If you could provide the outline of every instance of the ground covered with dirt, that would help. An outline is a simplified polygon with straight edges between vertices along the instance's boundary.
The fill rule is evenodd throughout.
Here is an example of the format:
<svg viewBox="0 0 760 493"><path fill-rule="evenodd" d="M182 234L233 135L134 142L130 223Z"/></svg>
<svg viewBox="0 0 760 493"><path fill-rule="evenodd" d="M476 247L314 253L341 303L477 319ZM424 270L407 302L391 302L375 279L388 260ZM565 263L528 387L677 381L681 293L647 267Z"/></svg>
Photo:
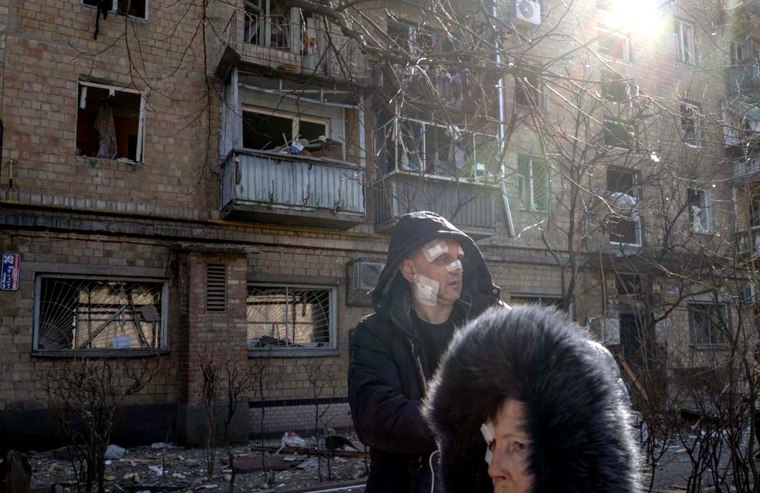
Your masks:
<svg viewBox="0 0 760 493"><path fill-rule="evenodd" d="M133 492L202 491L219 492L234 491L282 492L360 483L366 477L368 460L359 441L348 437L351 442L357 444L359 452L347 446L326 448L323 440L317 447L315 439L305 438L303 447L282 446L282 440L257 441L231 447L230 451L234 458L232 467L229 462L227 449L220 447L216 449L213 475L208 476L208 452L202 448L185 448L170 444L158 443L149 446L129 448L110 447L105 469L107 492ZM76 479L82 463L73 458L71 449L64 448L51 451L34 453L28 458L32 468L32 492L84 492L83 482Z"/></svg>

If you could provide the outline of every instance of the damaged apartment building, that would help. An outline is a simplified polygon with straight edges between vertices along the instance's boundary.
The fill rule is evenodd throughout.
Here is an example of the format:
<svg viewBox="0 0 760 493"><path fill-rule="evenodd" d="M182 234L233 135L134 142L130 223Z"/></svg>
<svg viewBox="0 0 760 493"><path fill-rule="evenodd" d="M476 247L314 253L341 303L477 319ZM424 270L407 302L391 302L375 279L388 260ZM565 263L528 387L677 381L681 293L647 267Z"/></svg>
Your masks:
<svg viewBox="0 0 760 493"><path fill-rule="evenodd" d="M125 399L126 410L115 434L125 444L160 440L201 443L205 434L204 369L233 367L252 377L233 420L234 438L313 429L318 408L318 427L350 428L346 378L351 329L372 310L369 295L384 263L390 229L405 212L424 209L439 212L476 239L507 302L557 305L616 354L628 380L656 367L669 380L697 373L723 351L742 320L748 323L755 297L753 262L758 253L758 81L756 12L728 8L705 1L632 3L621 0L505 0L410 6L402 2L328 3L305 0L246 0L166 3L155 1L32 0L0 3L1 134L0 177L0 374L0 433L11 447L39 447L53 436L56 380L82 359L109 363L121 382L141 367L151 372L142 389Z"/></svg>

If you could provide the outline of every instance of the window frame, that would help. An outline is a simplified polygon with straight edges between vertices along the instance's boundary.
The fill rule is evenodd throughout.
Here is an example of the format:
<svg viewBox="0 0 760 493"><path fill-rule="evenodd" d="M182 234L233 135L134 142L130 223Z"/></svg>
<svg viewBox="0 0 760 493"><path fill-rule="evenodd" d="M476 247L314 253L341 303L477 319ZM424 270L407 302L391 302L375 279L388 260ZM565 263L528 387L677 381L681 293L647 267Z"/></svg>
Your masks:
<svg viewBox="0 0 760 493"><path fill-rule="evenodd" d="M712 203L710 190L702 188L687 188L687 202L689 222L689 228L691 232L698 234L711 234L712 230ZM700 216L700 227L698 231L695 227L693 212L691 208L694 204L700 207L700 212L704 212L704 216ZM696 196L697 203L691 198Z"/></svg>
<svg viewBox="0 0 760 493"><path fill-rule="evenodd" d="M148 20L149 5L148 2L150 0L144 0L144 9L145 13L144 17L133 15L128 13L126 14L119 11L119 0L111 0L112 3L109 12L113 13L117 15L127 16L136 19ZM82 0L82 5L92 8L97 8L97 4L93 5L88 3L84 0ZM131 0L129 1L135 1Z"/></svg>
<svg viewBox="0 0 760 493"><path fill-rule="evenodd" d="M82 98L86 98L87 91L82 89L90 87L107 90L110 92L120 92L138 95L140 99L138 114L138 129L135 153L135 159L128 161L132 163L144 163L145 120L147 108L146 99L140 91L130 88L120 87L113 85L94 82L86 80L79 80L77 84L77 125L75 133L75 155L77 147L76 142L78 141L79 131L78 127L79 123L79 112L84 108L81 108ZM82 153L81 157L100 159L110 161L114 161L124 159L117 157L112 159L106 158L99 158L95 156L87 156Z"/></svg>
<svg viewBox="0 0 760 493"><path fill-rule="evenodd" d="M301 16L299 8L285 6L287 14L274 16L271 13L274 5L278 0L244 0L244 43L264 48L294 52L298 52L300 47ZM283 24L272 24L272 18L284 18L289 31L283 35L286 45L272 43L274 26L279 26ZM258 17L263 17L264 21L254 22L254 17L248 12L248 7L259 9ZM252 31L248 26L255 25L256 32ZM252 41L254 35L258 36L258 41ZM257 6L253 5L254 1L259 2Z"/></svg>
<svg viewBox="0 0 760 493"><path fill-rule="evenodd" d="M634 224L634 243L623 241L617 241L613 239L608 227L606 228L610 237L610 244L623 246L640 247L643 245L643 231L641 219L635 209L641 199L641 191L639 185L640 177L640 173L636 171L618 168L608 168L607 173L605 186L607 191L610 195L614 193L622 193L633 197L635 204L631 208L631 219L621 219L615 218L617 222L625 221ZM632 177L632 184L631 188L627 190L613 189L610 188L610 173L626 174Z"/></svg>
<svg viewBox="0 0 760 493"><path fill-rule="evenodd" d="M242 123L245 113L253 113L263 118L269 118L273 117L291 120L291 134L289 138L288 144L292 143L296 138L300 138L300 128L301 122L314 123L325 126L325 138L331 138L331 119L307 115L300 115L283 111L274 111L261 107L250 105L242 105L240 118ZM241 148L259 151L272 151L273 149L261 149L245 147L244 131L241 140ZM284 144L274 145L274 149L279 148Z"/></svg>
<svg viewBox="0 0 760 493"><path fill-rule="evenodd" d="M636 152L637 148L635 133L633 125L624 123L610 117L605 117L603 121L603 139L604 145L607 149L612 150L618 149L630 152ZM616 133L612 132L612 127L614 127L625 132L626 138L626 142L621 142ZM620 143L626 144L625 146L617 145L611 145ZM614 138L616 142L612 143L609 141Z"/></svg>
<svg viewBox="0 0 760 493"><path fill-rule="evenodd" d="M97 357L108 356L131 357L166 353L169 349L168 338L168 331L170 311L169 296L169 280L160 278L113 276L42 273L37 273L35 277L35 292L33 310L32 354L36 356L81 357ZM41 335L40 331L43 315L41 304L42 298L43 281L48 279L59 279L67 281L99 281L111 283L155 283L161 285L161 307L159 328L156 336L159 341L158 347L152 348L141 347L137 348L110 347L106 348L59 348L47 349L39 347ZM74 319L78 319L75 314Z"/></svg>
<svg viewBox="0 0 760 493"><path fill-rule="evenodd" d="M701 124L701 106L697 103L683 99L679 101L679 114L680 120L679 131L683 142L687 145L694 147L702 147ZM687 127L687 122L690 122L691 128ZM691 136L688 135L691 131Z"/></svg>
<svg viewBox="0 0 760 493"><path fill-rule="evenodd" d="M697 49L697 38L695 25L682 19L675 19L674 24L674 34L676 38L676 59L680 62L692 65L697 65L699 60Z"/></svg>
<svg viewBox="0 0 760 493"><path fill-rule="evenodd" d="M604 29L600 29L598 43L598 53L603 57L609 60L613 60L624 64L628 64L632 62L631 40L629 35ZM622 43L622 52L620 57L614 54L618 43Z"/></svg>
<svg viewBox="0 0 760 493"><path fill-rule="evenodd" d="M537 212L548 212L551 208L551 177L548 163L546 159L531 155L523 154L518 155L517 177L516 184L518 192L518 196L522 205L522 209ZM542 205L537 200L537 190L534 163L542 163L544 168L545 180L545 196ZM521 163L527 163L528 176L521 172ZM526 208L526 198L528 203Z"/></svg>
<svg viewBox="0 0 760 493"><path fill-rule="evenodd" d="M729 339L727 334L723 330L723 325L731 330L731 323L730 312L728 308L728 303L717 301L689 301L687 305L689 336L689 342L692 347L703 349L721 349L727 347ZM705 334L697 334L697 330L702 328L696 328L694 319L696 307L703 311L702 315L711 315L718 314L719 320L712 319L707 321L712 325L706 327ZM705 337L707 340L700 340ZM707 313L708 310L713 313Z"/></svg>
<svg viewBox="0 0 760 493"><path fill-rule="evenodd" d="M335 355L339 353L338 338L338 286L327 284L313 284L282 282L249 281L247 286L246 303L246 312L248 308L248 299L251 295L251 288L267 288L275 290L286 289L317 291L323 291L328 293L328 331L329 341L327 345L310 347L300 346L277 346L251 347L251 340L246 332L246 345L249 357L255 357L264 354L275 357L297 357ZM246 314L246 327L252 323ZM286 326L286 339L290 328Z"/></svg>

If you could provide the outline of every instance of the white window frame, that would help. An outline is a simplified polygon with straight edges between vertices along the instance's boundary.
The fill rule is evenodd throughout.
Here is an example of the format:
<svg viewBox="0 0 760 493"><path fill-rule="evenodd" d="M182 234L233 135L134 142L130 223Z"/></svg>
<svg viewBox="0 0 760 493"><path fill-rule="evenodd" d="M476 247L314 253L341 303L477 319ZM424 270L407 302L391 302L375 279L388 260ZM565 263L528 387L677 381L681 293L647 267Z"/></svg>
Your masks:
<svg viewBox="0 0 760 493"><path fill-rule="evenodd" d="M139 19L148 20L148 15L149 9L148 0L141 0L145 2L144 3L145 16L143 17L136 16L125 14L135 19ZM118 0L111 0L111 7L109 11L117 15L125 15L118 12ZM88 7L95 8L97 6L88 4L83 1L82 4Z"/></svg>
<svg viewBox="0 0 760 493"><path fill-rule="evenodd" d="M251 282L248 286L248 292L246 300L246 308L248 304L248 298L251 294L251 288L274 289L321 291L328 293L328 329L329 343L311 343L312 345L297 344L289 345L267 345L260 347L256 347L253 339L247 339L248 350L250 354L259 354L264 353L274 356L317 356L321 354L334 352L338 349L337 342L337 313L338 293L336 285ZM287 319L279 321L270 321L274 323L285 323L285 340L287 341L290 329L295 330L295 325L291 328ZM247 315L247 324L252 324Z"/></svg>
<svg viewBox="0 0 760 493"><path fill-rule="evenodd" d="M689 341L692 346L700 348L722 348L727 346L729 339L723 328L731 328L729 312L727 303L710 301L708 302L691 302L687 303L689 333ZM695 316L713 315L715 319L705 321L710 325L705 327L695 327ZM702 334L697 332L697 329L706 331Z"/></svg>
<svg viewBox="0 0 760 493"><path fill-rule="evenodd" d="M540 212L548 212L551 206L551 184L548 161L545 159L529 155L518 155L518 162L517 184L519 197L524 209ZM546 177L546 189L545 208L540 208L536 199L536 185L534 175L534 163L539 161L544 164ZM520 171L520 162L527 160L528 170L528 175L524 176Z"/></svg>
<svg viewBox="0 0 760 493"><path fill-rule="evenodd" d="M694 188L687 189L688 206L689 228L692 232L700 234L710 234L712 230L712 208L710 191L708 189ZM698 204L693 203L690 199L692 195L696 195ZM699 220L695 222L695 212L699 212ZM700 211L695 211L691 208L695 206L698 207Z"/></svg>
<svg viewBox="0 0 760 493"><path fill-rule="evenodd" d="M698 63L698 56L696 42L696 30L694 25L681 19L675 19L676 54L677 60L684 63L695 65Z"/></svg>
<svg viewBox="0 0 760 493"><path fill-rule="evenodd" d="M701 121L700 123L701 108L699 104L681 99L679 106L680 125L679 128L682 140L687 145L695 147L701 147L702 140L701 137ZM684 124L691 121L691 130Z"/></svg>
<svg viewBox="0 0 760 493"><path fill-rule="evenodd" d="M301 32L300 9L294 7L290 7L284 16L277 16L277 18L283 17L287 23L288 31L284 37L290 46L283 46L272 43L273 28L278 24L272 24L272 3L277 0L245 0L245 6L250 7L259 11L259 16L263 17L263 22L260 21L256 22L252 16L251 17L246 9L244 12L244 42L254 45L273 49L290 51L295 53L299 52L301 47L300 40ZM253 43L253 32L252 27L256 29L258 38L257 42Z"/></svg>
<svg viewBox="0 0 760 493"><path fill-rule="evenodd" d="M299 115L291 113L279 111L273 111L265 108L248 105L242 105L242 113L253 113L258 115L262 118L275 117L285 119L289 119L292 121L291 132L288 143L292 143L296 138L300 138L300 122L306 122L316 123L325 126L325 138L331 138L331 120L328 118L323 118L306 115ZM243 138L241 134L241 140L240 145L243 146ZM243 118L241 113L241 123ZM279 145L285 145L283 143Z"/></svg>
<svg viewBox="0 0 760 493"><path fill-rule="evenodd" d="M34 316L33 321L33 342L32 351L37 354L77 355L81 356L88 355L97 356L105 354L114 355L152 354L168 350L169 285L167 279L143 278L132 278L113 276L87 276L60 274L37 274L35 281ZM148 347L128 348L120 346L125 341L113 335L111 347L91 348L40 348L42 319L46 317L45 307L42 307L43 282L55 282L56 279L62 282L85 282L89 281L98 282L142 284L151 283L161 285L161 293L160 320L158 330L155 336L158 340L157 347ZM122 302L122 306L111 314L115 304L112 299L110 303L102 304L102 309L98 308L98 303L82 305L91 306L90 310L95 310L105 312L102 316L109 315L107 319L95 323L96 334L88 337L85 341L94 341L99 334L108 329L111 323L122 324L126 323L130 332L132 327L126 319L130 319L128 311L131 311L132 317L141 317L145 322L145 315L135 315L141 311L131 304ZM79 326L79 319L75 313L71 316L72 324L72 342L76 341L76 331ZM53 310L61 310L63 305L61 302L51 304ZM66 320L59 314L55 314L54 320ZM138 334L135 330L136 341L140 343Z"/></svg>
<svg viewBox="0 0 760 493"><path fill-rule="evenodd" d="M631 208L631 215L630 219L625 219L635 225L634 231L635 241L634 243L613 240L610 236L610 244L617 245L638 247L642 246L642 229L641 220L636 208L641 197L640 189L638 184L640 176L638 172L630 172L620 169L614 169L619 173L626 173L632 175L634 179L632 180L634 184L630 194L626 194L636 203ZM619 206L620 198L613 195L617 193L626 193L619 190L608 190L611 198L611 206Z"/></svg>
<svg viewBox="0 0 760 493"><path fill-rule="evenodd" d="M599 31L599 54L608 59L628 64L631 60L631 44L629 35L603 30ZM606 43L612 43L612 40L623 43L623 52L621 57L618 57L612 54L611 50L607 50Z"/></svg>
<svg viewBox="0 0 760 493"><path fill-rule="evenodd" d="M78 95L78 104L77 109L81 108L83 103L82 99L87 97L87 92L86 88L90 87L108 90L110 92L121 92L135 94L140 97L138 124L138 130L136 146L135 159L133 162L139 163L144 162L143 149L143 145L145 129L146 100L141 92L133 89L98 83L80 80L77 87Z"/></svg>

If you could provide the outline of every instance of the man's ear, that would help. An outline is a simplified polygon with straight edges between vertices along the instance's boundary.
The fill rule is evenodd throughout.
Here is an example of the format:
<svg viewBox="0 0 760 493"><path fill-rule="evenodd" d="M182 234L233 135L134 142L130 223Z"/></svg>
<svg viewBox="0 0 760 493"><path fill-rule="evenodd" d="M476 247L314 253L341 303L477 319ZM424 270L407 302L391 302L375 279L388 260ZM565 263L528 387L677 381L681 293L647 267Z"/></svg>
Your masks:
<svg viewBox="0 0 760 493"><path fill-rule="evenodd" d="M399 270L404 278L410 283L414 282L416 273L414 268L413 263L410 259L404 259L400 265Z"/></svg>

